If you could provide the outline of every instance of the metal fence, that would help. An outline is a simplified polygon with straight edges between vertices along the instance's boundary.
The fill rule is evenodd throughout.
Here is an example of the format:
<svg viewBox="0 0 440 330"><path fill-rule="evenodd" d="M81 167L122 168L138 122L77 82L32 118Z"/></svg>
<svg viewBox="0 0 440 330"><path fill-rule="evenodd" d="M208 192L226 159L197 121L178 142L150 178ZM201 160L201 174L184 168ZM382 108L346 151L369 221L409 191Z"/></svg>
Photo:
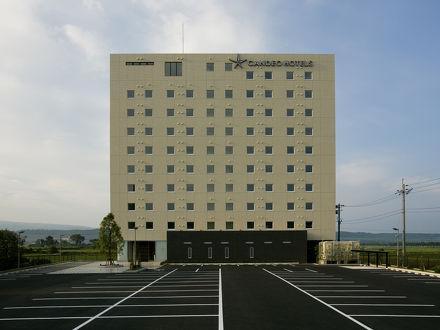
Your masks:
<svg viewBox="0 0 440 330"><path fill-rule="evenodd" d="M433 270L435 267L440 265L440 257L431 256L415 255L407 254L406 259L405 257L406 263L407 268L416 268L424 270L429 270L427 269ZM389 258L389 262L391 266L402 266L402 258L400 254L398 264L396 255L391 255L390 253ZM379 256L378 265L385 265L386 260L384 256ZM376 255L370 255L370 264L376 264ZM361 255L361 263L366 264L367 262L367 255Z"/></svg>
<svg viewBox="0 0 440 330"><path fill-rule="evenodd" d="M80 261L87 260L94 261L92 260L98 261L107 260L107 255L100 253L67 253L63 254L26 254L22 256L22 266L29 265L34 265L55 263L71 261ZM116 254L113 258L116 259Z"/></svg>

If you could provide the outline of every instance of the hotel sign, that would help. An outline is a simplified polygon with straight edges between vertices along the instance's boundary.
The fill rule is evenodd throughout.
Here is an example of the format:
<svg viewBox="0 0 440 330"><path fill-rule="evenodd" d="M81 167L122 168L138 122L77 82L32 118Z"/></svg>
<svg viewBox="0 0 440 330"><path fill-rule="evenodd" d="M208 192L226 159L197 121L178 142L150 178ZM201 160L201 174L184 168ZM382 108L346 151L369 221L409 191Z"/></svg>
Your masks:
<svg viewBox="0 0 440 330"><path fill-rule="evenodd" d="M243 68L243 64L247 62L248 67L283 67L281 66L290 67L313 67L313 61L309 60L270 60L266 59L262 60L252 60L242 59L239 54L238 54L236 59L228 59L235 64L234 68L238 67Z"/></svg>

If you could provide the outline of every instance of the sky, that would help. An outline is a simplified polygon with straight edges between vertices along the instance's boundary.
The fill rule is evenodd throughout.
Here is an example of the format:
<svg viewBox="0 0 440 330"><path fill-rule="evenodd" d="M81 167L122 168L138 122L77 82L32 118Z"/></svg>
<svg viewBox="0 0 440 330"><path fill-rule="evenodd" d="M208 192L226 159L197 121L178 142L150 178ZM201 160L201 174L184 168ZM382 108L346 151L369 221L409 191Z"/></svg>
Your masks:
<svg viewBox="0 0 440 330"><path fill-rule="evenodd" d="M182 23L185 28L185 53L335 53L336 97L336 201L344 205L342 213L342 231L392 232L393 227L402 228L401 197L396 194L404 177L410 191L406 198L406 232L440 233L440 109L437 100L440 93L439 74L440 32L440 2L433 0L273 0L269 1L251 0L154 0L2 0L0 8L0 220L68 224L96 227L110 210L109 176L109 53L182 53Z"/></svg>

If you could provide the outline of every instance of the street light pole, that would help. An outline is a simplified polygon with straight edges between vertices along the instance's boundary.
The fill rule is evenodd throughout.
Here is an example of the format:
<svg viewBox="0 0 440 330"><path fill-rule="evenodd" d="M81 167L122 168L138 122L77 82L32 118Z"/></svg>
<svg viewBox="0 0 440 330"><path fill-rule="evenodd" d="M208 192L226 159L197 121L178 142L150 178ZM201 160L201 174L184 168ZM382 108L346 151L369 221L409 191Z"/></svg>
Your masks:
<svg viewBox="0 0 440 330"><path fill-rule="evenodd" d="M17 268L20 268L20 246L21 240L20 235L25 232L22 230L23 231L18 231L17 249L17 259L18 257L17 264Z"/></svg>
<svg viewBox="0 0 440 330"><path fill-rule="evenodd" d="M64 236L60 234L60 264L62 261L62 236Z"/></svg>
<svg viewBox="0 0 440 330"><path fill-rule="evenodd" d="M396 230L396 264L398 268L399 265L399 229L397 228L392 228L395 232Z"/></svg>

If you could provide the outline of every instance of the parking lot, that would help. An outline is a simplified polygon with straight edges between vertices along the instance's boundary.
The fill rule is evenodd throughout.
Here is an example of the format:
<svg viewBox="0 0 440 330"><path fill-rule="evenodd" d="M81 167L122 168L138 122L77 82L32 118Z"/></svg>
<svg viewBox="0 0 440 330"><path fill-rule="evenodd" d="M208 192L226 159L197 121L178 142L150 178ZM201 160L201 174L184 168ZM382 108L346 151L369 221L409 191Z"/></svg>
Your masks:
<svg viewBox="0 0 440 330"><path fill-rule="evenodd" d="M282 265L167 265L157 270L149 270L136 273L126 272L115 274L51 274L51 268L11 274L0 278L0 328L5 329L116 329L125 328L174 329L396 329L438 329L440 318L440 278L413 274L378 268L352 266Z"/></svg>

